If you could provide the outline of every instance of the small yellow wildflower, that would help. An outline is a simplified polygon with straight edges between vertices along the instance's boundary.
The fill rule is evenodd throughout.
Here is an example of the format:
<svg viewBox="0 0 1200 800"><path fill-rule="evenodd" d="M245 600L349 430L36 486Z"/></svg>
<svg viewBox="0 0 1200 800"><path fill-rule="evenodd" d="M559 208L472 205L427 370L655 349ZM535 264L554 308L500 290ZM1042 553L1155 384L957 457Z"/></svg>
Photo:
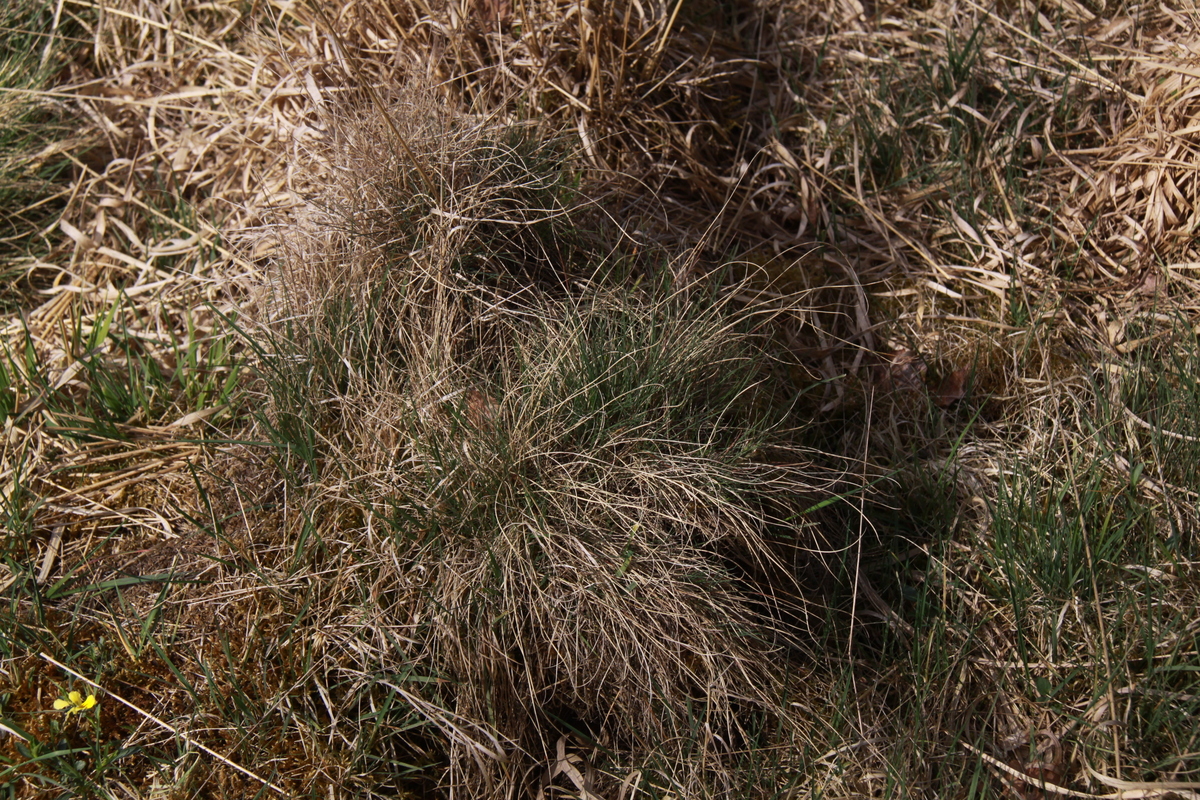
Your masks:
<svg viewBox="0 0 1200 800"><path fill-rule="evenodd" d="M86 700L79 691L71 691L68 695L67 699L61 699L55 700L53 705L56 710L66 710L68 715L90 709L96 706L98 702L95 696L89 693Z"/></svg>

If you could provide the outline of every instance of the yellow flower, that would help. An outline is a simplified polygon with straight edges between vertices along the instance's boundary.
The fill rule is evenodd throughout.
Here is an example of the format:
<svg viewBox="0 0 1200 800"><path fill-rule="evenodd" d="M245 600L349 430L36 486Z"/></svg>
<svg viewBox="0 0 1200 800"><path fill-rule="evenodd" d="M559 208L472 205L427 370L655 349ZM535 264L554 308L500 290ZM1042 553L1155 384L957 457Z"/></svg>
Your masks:
<svg viewBox="0 0 1200 800"><path fill-rule="evenodd" d="M71 691L68 695L67 699L61 699L55 700L53 705L56 710L67 710L67 715L87 710L96 706L98 702L95 696L90 694L85 699L79 691Z"/></svg>

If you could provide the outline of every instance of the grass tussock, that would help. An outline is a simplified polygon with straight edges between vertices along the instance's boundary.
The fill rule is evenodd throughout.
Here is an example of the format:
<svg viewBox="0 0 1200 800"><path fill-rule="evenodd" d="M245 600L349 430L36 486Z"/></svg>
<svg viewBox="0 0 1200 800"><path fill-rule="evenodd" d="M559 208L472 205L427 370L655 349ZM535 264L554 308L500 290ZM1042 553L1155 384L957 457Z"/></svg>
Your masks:
<svg viewBox="0 0 1200 800"><path fill-rule="evenodd" d="M772 664L805 648L809 611L800 580L824 541L808 510L830 495L833 477L800 442L786 397L767 382L773 359L769 323L788 309L750 307L716 283L673 286L671 266L643 257L636 271L613 264L574 265L543 236L554 227L577 232L593 207L570 207L552 186L577 182L571 162L527 151L526 131L454 122L448 135L419 137L410 127L432 116L401 104L372 126L405 135L409 150L382 157L377 137L331 137L331 169L342 177L301 226L284 235L277 317L261 367L267 404L262 420L291 482L318 498L324 513L313 518L313 537L341 543L310 568L343 570L350 562L373 564L370 622L353 636L404 643L356 664L360 681L374 671L416 670L438 678L436 725L454 727L451 780L478 794L552 758L558 738L572 731L594 737L642 765L653 756L686 767L670 777L692 791L744 741L756 715L774 714L788 681ZM437 206L415 190L400 205L379 199L418 179L419 162L447 202ZM334 507L366 524L355 528L325 521ZM593 269L564 295L569 273ZM548 275L556 280L523 281L514 289L513 276ZM692 741L698 723L708 739Z"/></svg>

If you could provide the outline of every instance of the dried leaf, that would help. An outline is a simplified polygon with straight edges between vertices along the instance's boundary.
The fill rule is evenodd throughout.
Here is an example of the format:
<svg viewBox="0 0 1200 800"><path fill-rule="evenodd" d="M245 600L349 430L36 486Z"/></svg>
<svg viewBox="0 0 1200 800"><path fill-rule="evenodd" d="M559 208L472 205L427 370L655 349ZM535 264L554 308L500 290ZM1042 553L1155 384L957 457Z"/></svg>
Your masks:
<svg viewBox="0 0 1200 800"><path fill-rule="evenodd" d="M1158 271L1152 267L1146 270L1144 278L1135 290L1137 294L1148 296L1154 296L1158 294L1161 287L1160 275Z"/></svg>
<svg viewBox="0 0 1200 800"><path fill-rule="evenodd" d="M485 432L491 429L495 408L495 401L488 395L476 389L471 389L467 397L467 410L466 417L469 424L476 429Z"/></svg>
<svg viewBox="0 0 1200 800"><path fill-rule="evenodd" d="M969 373L968 368L958 368L945 377L942 381L934 394L935 403L942 408L947 408L964 397Z"/></svg>
<svg viewBox="0 0 1200 800"><path fill-rule="evenodd" d="M476 0L476 7L484 25L487 30L503 29L507 27L511 19L512 14L511 7L511 0Z"/></svg>
<svg viewBox="0 0 1200 800"><path fill-rule="evenodd" d="M907 348L901 348L892 354L889 361L882 366L880 382L885 391L903 390L912 391L918 391L923 388L927 368L923 359Z"/></svg>

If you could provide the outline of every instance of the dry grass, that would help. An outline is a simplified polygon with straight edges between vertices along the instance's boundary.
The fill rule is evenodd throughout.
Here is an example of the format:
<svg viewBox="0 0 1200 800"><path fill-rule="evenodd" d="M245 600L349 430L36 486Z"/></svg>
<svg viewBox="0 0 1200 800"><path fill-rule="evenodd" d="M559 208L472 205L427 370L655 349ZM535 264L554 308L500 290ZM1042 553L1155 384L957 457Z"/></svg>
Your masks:
<svg viewBox="0 0 1200 800"><path fill-rule="evenodd" d="M1197 360L1197 16L1190 4L788 2L576 4L534 0L166 5L66 1L24 5L4 21L0 153L6 309L0 363L4 619L0 782L12 795L183 796L484 796L1196 796L1196 700ZM45 709L85 678L102 686L100 713L63 718ZM886 473L875 490L805 513Z"/></svg>

